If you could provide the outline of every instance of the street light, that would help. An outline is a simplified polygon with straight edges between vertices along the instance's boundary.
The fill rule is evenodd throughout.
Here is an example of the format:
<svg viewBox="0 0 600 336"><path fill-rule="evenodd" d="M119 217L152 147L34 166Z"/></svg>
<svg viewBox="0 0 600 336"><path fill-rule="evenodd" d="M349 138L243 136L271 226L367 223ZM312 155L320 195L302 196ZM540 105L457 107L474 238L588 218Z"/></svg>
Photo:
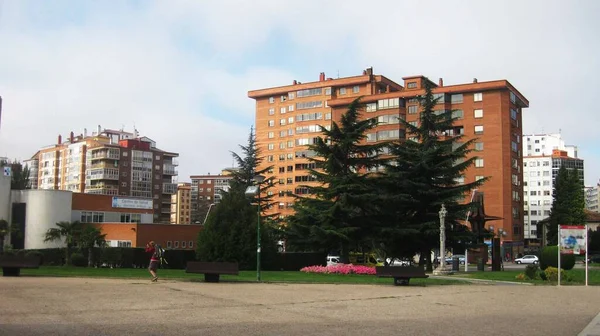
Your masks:
<svg viewBox="0 0 600 336"><path fill-rule="evenodd" d="M434 275L446 275L453 274L453 272L446 269L445 250L445 218L447 214L447 211L443 203L439 212L440 226L440 262L438 268L433 271Z"/></svg>
<svg viewBox="0 0 600 336"><path fill-rule="evenodd" d="M216 204L215 203L211 203L209 206L208 211L207 209L207 213L203 222L203 224L204 226L206 222L212 207Z"/></svg>
<svg viewBox="0 0 600 336"><path fill-rule="evenodd" d="M265 179L265 177L261 175L256 175L253 179L256 185L248 186L244 194L249 197L257 195L257 281L261 281L261 244L260 221L261 217L260 198L260 185Z"/></svg>

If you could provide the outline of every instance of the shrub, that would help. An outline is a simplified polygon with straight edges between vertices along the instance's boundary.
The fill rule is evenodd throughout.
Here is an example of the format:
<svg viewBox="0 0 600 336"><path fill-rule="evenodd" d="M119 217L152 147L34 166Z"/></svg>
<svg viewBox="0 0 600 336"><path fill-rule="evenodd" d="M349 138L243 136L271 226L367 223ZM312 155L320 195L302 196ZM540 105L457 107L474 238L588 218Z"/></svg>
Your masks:
<svg viewBox="0 0 600 336"><path fill-rule="evenodd" d="M518 280L522 281L527 279L527 275L526 277L525 273L521 273L519 274L514 278L517 280Z"/></svg>
<svg viewBox="0 0 600 336"><path fill-rule="evenodd" d="M28 257L39 257L40 259L40 264L43 264L44 258L43 259L43 254L39 251L32 250L25 253L25 256Z"/></svg>
<svg viewBox="0 0 600 336"><path fill-rule="evenodd" d="M376 273L375 267L364 266L360 265L346 264L335 264L337 265L326 266L322 266L318 265L305 267L299 270L302 272L310 273L333 274L348 274L371 275L375 275Z"/></svg>
<svg viewBox="0 0 600 336"><path fill-rule="evenodd" d="M546 275L545 271L540 271L539 274L540 278L545 281L549 280L548 279Z"/></svg>
<svg viewBox="0 0 600 336"><path fill-rule="evenodd" d="M558 246L546 246L542 251L539 257L540 259L540 269L545 270L549 267L558 268ZM561 257L561 269L568 270L574 269L575 261L575 255L566 255L562 254Z"/></svg>
<svg viewBox="0 0 600 336"><path fill-rule="evenodd" d="M524 274L528 279L533 280L534 280L538 278L539 268L537 265L527 265L525 269L525 273Z"/></svg>
<svg viewBox="0 0 600 336"><path fill-rule="evenodd" d="M76 252L71 255L71 262L73 266L79 267L83 267L87 266L87 260L83 254L78 252Z"/></svg>

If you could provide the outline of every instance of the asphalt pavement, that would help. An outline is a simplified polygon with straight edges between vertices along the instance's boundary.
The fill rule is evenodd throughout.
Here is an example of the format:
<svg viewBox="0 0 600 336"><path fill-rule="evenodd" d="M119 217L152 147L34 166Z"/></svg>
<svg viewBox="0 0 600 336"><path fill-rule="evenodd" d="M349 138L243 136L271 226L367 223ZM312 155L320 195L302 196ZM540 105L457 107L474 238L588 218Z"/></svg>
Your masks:
<svg viewBox="0 0 600 336"><path fill-rule="evenodd" d="M498 286L490 284L445 286L393 286L391 279L389 285L262 284L254 283L222 283L212 284L200 282L161 281L154 283L146 280L24 277L15 278L1 277L0 282L0 335L239 335L504 335L578 335L599 313L600 291L598 287L568 286Z"/></svg>

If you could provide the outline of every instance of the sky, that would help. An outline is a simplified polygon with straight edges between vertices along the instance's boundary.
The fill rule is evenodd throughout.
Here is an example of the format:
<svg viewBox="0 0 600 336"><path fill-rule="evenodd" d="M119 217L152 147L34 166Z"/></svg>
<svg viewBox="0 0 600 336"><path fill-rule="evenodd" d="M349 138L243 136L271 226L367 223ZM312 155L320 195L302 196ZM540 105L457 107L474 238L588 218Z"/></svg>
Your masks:
<svg viewBox="0 0 600 336"><path fill-rule="evenodd" d="M368 67L399 83L403 76L426 75L436 82L441 77L447 85L507 78L529 101L531 106L523 112L524 133L562 133L566 143L579 146L579 156L585 160L586 185L596 184L600 178L600 125L594 98L599 96L600 62L600 21L595 17L600 11L600 1L516 0L409 1L307 0L292 2L277 0L162 0L68 1L0 0L0 95L4 99L0 135L0 156L26 160L39 148L56 143L59 134L66 138L71 130L78 134L101 127L133 131L134 127L157 142L158 148L180 153L179 181L189 181L189 175L216 173L233 164L230 151L239 151L238 144L245 144L254 119L254 101L246 96L249 90L290 84L295 79L302 82L317 81L320 71L330 77L359 75Z"/></svg>

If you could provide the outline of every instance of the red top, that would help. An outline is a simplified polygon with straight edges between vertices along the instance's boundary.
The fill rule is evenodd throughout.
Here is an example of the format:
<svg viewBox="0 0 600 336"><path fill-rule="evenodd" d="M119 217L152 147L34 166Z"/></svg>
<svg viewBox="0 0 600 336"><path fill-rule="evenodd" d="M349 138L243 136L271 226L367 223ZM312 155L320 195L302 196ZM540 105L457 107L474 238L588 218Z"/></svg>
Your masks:
<svg viewBox="0 0 600 336"><path fill-rule="evenodd" d="M155 252L155 248L153 247L147 247L145 250L145 252L150 253L152 253L151 260L152 261L159 261L157 257Z"/></svg>

